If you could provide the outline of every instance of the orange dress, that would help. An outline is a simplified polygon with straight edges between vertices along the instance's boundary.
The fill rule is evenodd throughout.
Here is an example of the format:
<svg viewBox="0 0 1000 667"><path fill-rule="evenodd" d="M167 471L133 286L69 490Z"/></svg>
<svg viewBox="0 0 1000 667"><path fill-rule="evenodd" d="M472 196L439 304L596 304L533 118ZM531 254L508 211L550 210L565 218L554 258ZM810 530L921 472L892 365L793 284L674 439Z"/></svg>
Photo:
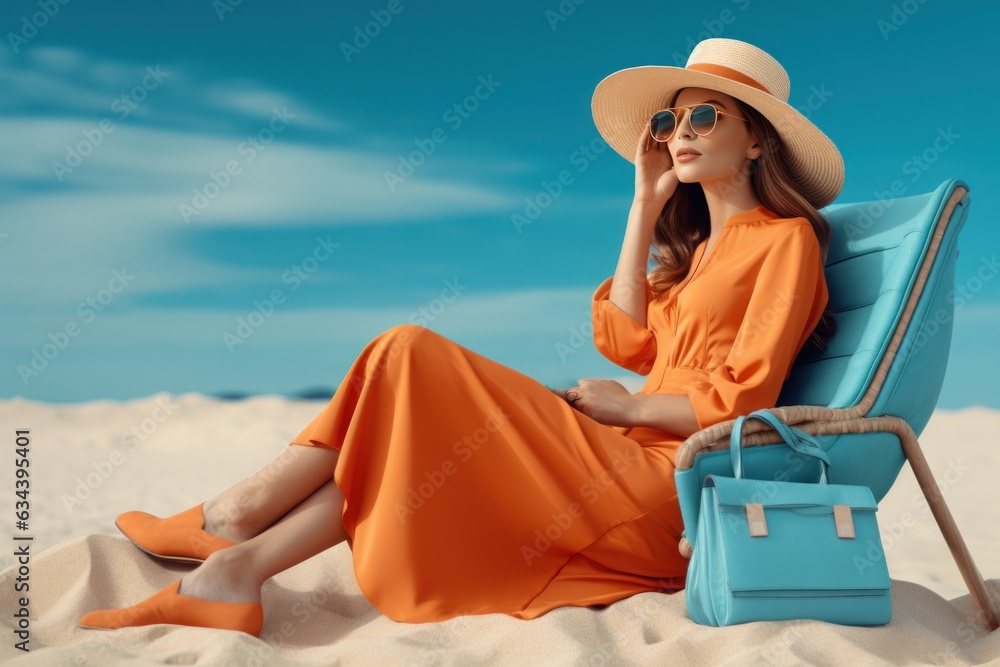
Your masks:
<svg viewBox="0 0 1000 667"><path fill-rule="evenodd" d="M334 480L345 496L342 515L359 587L372 604L393 621L417 623L495 612L531 620L559 606L601 606L642 592L683 590L688 562L677 551L683 525L673 479L675 452L685 438L653 428L606 426L575 409L541 383L422 326L403 323L380 334L363 348L329 403L291 443L340 449ZM763 206L729 217L707 258L702 258L708 239L697 248L689 277L649 304L646 327L607 300L613 275L598 287L591 302L595 345L607 359L648 378L640 393L688 394L701 427L774 405L792 363L826 306L827 294L819 243L806 218L782 219Z"/></svg>

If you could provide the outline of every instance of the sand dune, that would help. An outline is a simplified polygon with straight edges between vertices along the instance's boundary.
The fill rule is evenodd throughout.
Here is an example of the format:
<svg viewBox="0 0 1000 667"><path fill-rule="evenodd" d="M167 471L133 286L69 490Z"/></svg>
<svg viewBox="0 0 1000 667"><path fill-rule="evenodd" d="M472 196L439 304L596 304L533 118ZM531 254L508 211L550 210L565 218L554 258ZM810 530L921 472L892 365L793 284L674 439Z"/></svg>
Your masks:
<svg viewBox="0 0 1000 667"><path fill-rule="evenodd" d="M142 509L164 517L187 508L266 465L323 406L326 401L292 401L275 395L225 402L195 394L161 395L123 403L102 401L66 406L17 400L0 402L0 418L15 429L31 429L31 519L28 534L35 536L31 548L31 653L15 649L14 548L4 549L0 584L6 640L0 650L0 659L9 664L148 664L303 665L559 664L590 665L649 664L885 664L982 664L1000 661L1000 633L989 633L976 621L974 604L907 466L880 507L878 516L893 584L893 622L882 628L857 628L810 621L748 624L726 628L706 628L689 621L683 595L640 594L601 609L565 607L528 622L501 614L462 617L442 623L402 624L384 617L364 597L355 581L349 548L344 542L270 579L264 589L265 626L260 639L239 633L166 624L108 631L77 628L76 620L90 610L132 605L188 572L192 566L168 563L143 554L115 530L113 518L126 509ZM991 445L1000 417L996 411L977 408L955 412L937 411L920 439L951 509L995 600L1000 598L1000 530L992 510L999 452ZM13 517L13 491L3 497L4 516ZM7 480L14 480L9 456Z"/></svg>

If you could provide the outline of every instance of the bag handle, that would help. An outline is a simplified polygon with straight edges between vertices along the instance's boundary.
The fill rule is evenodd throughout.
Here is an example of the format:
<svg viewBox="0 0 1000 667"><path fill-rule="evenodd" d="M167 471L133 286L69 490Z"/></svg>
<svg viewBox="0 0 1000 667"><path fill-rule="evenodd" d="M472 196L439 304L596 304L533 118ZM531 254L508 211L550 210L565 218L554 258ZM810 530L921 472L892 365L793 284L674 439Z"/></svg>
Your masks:
<svg viewBox="0 0 1000 667"><path fill-rule="evenodd" d="M771 425L779 434L787 445L799 453L819 459L822 463L819 483L828 485L829 475L828 470L830 461L825 451L814 437L786 423L767 409L761 409L752 412L748 415L737 418L731 434L730 447L731 460L735 478L743 478L742 459L742 447L743 425L748 419L758 419Z"/></svg>

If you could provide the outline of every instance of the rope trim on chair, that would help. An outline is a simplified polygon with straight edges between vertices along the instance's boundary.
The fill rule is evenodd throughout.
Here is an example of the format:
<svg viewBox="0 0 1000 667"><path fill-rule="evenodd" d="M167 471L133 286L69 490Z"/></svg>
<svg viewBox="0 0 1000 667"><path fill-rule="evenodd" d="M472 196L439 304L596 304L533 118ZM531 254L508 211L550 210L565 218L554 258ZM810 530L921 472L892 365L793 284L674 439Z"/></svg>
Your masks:
<svg viewBox="0 0 1000 667"><path fill-rule="evenodd" d="M853 419L867 415L880 392L907 329L913 313L923 292L925 284L937 256L940 244L945 234L946 228L953 214L954 209L967 193L967 188L957 186L951 195L936 223L928 251L922 264L899 324L891 340L886 354L876 371L873 381L860 402L851 408L844 409L842 419Z"/></svg>

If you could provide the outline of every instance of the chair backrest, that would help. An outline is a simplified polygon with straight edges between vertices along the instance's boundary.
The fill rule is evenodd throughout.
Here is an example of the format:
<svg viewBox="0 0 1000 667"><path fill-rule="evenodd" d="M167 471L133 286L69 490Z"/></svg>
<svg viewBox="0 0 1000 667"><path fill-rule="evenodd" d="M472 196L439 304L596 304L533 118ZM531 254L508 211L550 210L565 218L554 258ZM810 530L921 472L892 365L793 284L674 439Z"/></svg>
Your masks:
<svg viewBox="0 0 1000 667"><path fill-rule="evenodd" d="M820 354L807 345L799 355L777 401L777 405L820 405L832 408L866 407L857 416L893 415L905 419L919 436L934 410L942 386L950 348L955 301L954 294L958 236L966 220L970 202L967 185L959 179L949 179L927 194L829 206L821 210L831 224L831 240L825 267L830 296L829 305L839 328Z"/></svg>
<svg viewBox="0 0 1000 667"><path fill-rule="evenodd" d="M955 304L954 291L958 236L965 222L971 200L966 183L949 178L931 192L913 196L827 206L822 212L831 224L831 241L824 267L830 294L829 308L837 321L837 330L821 354L807 346L797 358L777 400L777 406L817 405L851 412L846 418L887 415L903 418L919 436L928 421L939 397L949 353ZM875 431L817 436L830 461L831 483L869 486L877 502L889 491L907 459L896 433ZM810 482L818 481L819 463L790 451L785 443L753 446L743 454L744 475L749 478ZM707 474L733 476L729 450L699 453L690 469L678 469L674 476L687 537L695 547L702 481Z"/></svg>

